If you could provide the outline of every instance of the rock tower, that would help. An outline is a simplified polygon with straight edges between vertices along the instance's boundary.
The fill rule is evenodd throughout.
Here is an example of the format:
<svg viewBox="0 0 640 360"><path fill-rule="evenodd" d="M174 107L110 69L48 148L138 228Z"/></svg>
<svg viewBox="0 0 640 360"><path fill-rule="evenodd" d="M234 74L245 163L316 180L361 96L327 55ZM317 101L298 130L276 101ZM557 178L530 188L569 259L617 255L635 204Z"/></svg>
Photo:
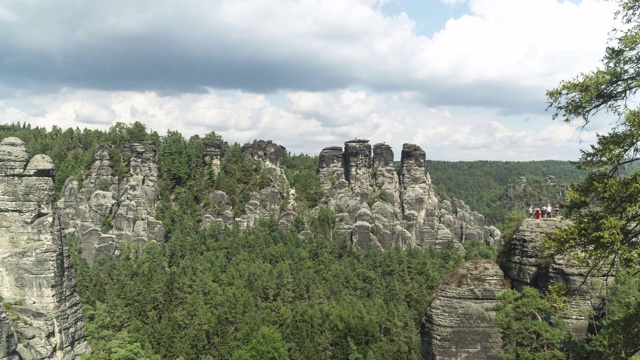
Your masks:
<svg viewBox="0 0 640 360"><path fill-rule="evenodd" d="M54 201L53 163L48 156L37 155L29 159L24 142L16 137L9 137L0 142L0 296L5 306L0 306L0 358L15 359L76 359L89 348L84 338L84 326L80 301L75 289L75 278L70 256L69 247L61 228Z"/></svg>

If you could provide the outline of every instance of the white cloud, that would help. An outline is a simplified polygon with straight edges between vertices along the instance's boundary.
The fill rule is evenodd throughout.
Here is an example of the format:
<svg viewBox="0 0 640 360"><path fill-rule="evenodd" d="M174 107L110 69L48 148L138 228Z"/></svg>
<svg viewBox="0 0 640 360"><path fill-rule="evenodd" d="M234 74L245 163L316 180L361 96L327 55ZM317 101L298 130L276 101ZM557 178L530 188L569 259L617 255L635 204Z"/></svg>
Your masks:
<svg viewBox="0 0 640 360"><path fill-rule="evenodd" d="M615 3L608 1L584 0L577 4L569 1L543 0L468 0L469 14L449 20L444 28L430 37L417 35L410 14L387 16L379 9L385 1L363 0L284 0L232 0L176 2L156 0L79 3L72 1L28 3L20 0L7 0L0 7L0 56L0 86L5 102L0 104L0 122L28 121L36 125L108 127L111 123L141 121L160 133L176 128L188 136L214 130L229 140L243 142L258 138L275 140L295 152L317 153L322 146L337 145L356 137L391 143L398 155L403 141L421 144L436 159L516 159L577 158L579 135L570 125L552 123L541 113L545 107L544 91L579 72L595 68L602 54ZM286 94L287 104L272 104L267 97L276 90ZM530 126L522 120L533 117L538 125ZM441 0L453 6L459 0Z"/></svg>
<svg viewBox="0 0 640 360"><path fill-rule="evenodd" d="M445 4L450 6L459 5L464 3L468 1L466 0L441 0L441 2Z"/></svg>

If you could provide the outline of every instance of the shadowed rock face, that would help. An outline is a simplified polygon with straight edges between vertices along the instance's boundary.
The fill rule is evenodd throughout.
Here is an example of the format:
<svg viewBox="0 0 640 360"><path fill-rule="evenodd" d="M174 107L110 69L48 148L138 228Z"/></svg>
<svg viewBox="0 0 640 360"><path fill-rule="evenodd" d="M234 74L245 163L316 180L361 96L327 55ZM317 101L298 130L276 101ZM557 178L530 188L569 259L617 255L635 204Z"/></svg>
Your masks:
<svg viewBox="0 0 640 360"><path fill-rule="evenodd" d="M494 262L486 260L476 260L464 264L451 274L447 276L439 286L433 299L428 306L421 324L421 350L423 359L499 359L502 343L499 328L493 323L498 295L509 288L508 282L504 279L502 271Z"/></svg>
<svg viewBox="0 0 640 360"><path fill-rule="evenodd" d="M371 146L368 140L354 140L345 142L344 161L344 167L346 179L352 191L370 191L371 175L371 169L372 165L371 158Z"/></svg>
<svg viewBox="0 0 640 360"><path fill-rule="evenodd" d="M5 309L2 303L0 303L0 360L19 360L19 355L17 351L16 351L18 343L16 336L10 323L8 318L5 313Z"/></svg>
<svg viewBox="0 0 640 360"><path fill-rule="evenodd" d="M274 143L270 140L266 141L262 140L255 140L254 142L243 145L242 152L245 152L251 155L254 159L259 160L271 167L280 167L282 160L286 153L286 149L282 146Z"/></svg>
<svg viewBox="0 0 640 360"><path fill-rule="evenodd" d="M373 146L373 166L380 168L389 167L393 167L394 155L391 147L386 144L378 143Z"/></svg>
<svg viewBox="0 0 640 360"><path fill-rule="evenodd" d="M0 169L4 170L0 176L0 294L4 302L12 304L10 309L0 307L0 354L9 358L42 359L68 359L77 358L88 349L84 336L84 327L79 299L75 290L75 280L67 242L61 232L57 214L54 207L53 164L47 156L40 155L29 161L23 141L16 138L6 138L0 145Z"/></svg>
<svg viewBox="0 0 640 360"><path fill-rule="evenodd" d="M202 152L203 156L203 160L206 165L210 165L212 170L216 173L220 172L221 161L228 148L228 144L221 139L208 139L203 142Z"/></svg>
<svg viewBox="0 0 640 360"><path fill-rule="evenodd" d="M506 277L512 281L513 286L517 289L527 286L534 287L544 292L551 284L558 283L563 284L568 291L570 300L568 314L564 317L567 324L574 335L579 338L585 338L590 322L590 314L598 310L602 302L602 294L614 279L612 274L608 274L603 271L590 272L590 266L579 263L572 254L552 256L545 252L543 246L544 239L558 229L569 225L567 220L552 218L550 219L525 219L513 236L505 245L504 255L500 261L500 265Z"/></svg>

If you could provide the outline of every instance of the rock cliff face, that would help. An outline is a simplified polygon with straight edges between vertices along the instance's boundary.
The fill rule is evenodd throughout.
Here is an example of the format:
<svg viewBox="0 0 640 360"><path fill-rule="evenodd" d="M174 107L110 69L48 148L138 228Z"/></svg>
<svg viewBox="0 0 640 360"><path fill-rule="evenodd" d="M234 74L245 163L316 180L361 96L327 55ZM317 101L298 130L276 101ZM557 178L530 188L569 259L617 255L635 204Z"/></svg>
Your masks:
<svg viewBox="0 0 640 360"><path fill-rule="evenodd" d="M451 203L440 199L425 170L426 156L423 150L417 145L405 144L402 151L400 169L396 172L393 162L393 150L387 144L377 144L372 147L367 140L356 139L345 143L344 151L336 146L323 149L320 155L319 176L326 193L326 202L337 214L343 232L357 245L382 248L397 247L408 248L434 246L439 249L444 247L452 238L460 242L483 238L484 226L484 216L472 211L463 201L454 200L455 212Z"/></svg>
<svg viewBox="0 0 640 360"><path fill-rule="evenodd" d="M48 157L41 155L29 159L24 143L20 139L11 137L3 140L0 146L0 296L6 306L0 307L0 355L10 359L72 359L89 350L84 338L84 326L79 298L75 290L75 280L67 242L60 230L60 223L54 208L53 163Z"/></svg>
<svg viewBox="0 0 640 360"><path fill-rule="evenodd" d="M5 313L5 309L2 303L0 303L0 360L16 360L20 358L16 350L18 343L17 339L8 318Z"/></svg>
<svg viewBox="0 0 640 360"><path fill-rule="evenodd" d="M494 262L485 260L466 262L442 282L428 308L421 324L421 350L423 359L496 359L500 356L502 343L499 329L493 322L497 301L496 296L509 288L509 283L504 279L502 271Z"/></svg>
<svg viewBox="0 0 640 360"><path fill-rule="evenodd" d="M318 175L325 191L324 206L328 206L336 212L341 231L355 244L362 247L371 245L381 249L395 246L406 248L434 246L442 249L452 238L461 242L477 239L483 239L484 217L474 212L463 201L455 200L453 205L448 201L439 199L425 169L426 155L419 146L407 144L403 150L401 167L399 171L394 168L392 148L385 144L370 145L368 140L357 139L345 142L344 150L336 146L323 149L320 154ZM244 214L234 218L233 211L227 201L227 194L215 190L210 196L209 202L214 208L203 214L203 227L215 222L224 226L237 225L243 228L253 226L261 217L274 216L279 220L281 228L288 229L296 216L295 189L291 189L285 175L282 160L286 153L285 148L270 141L254 141L243 146L242 151L261 163L272 184L258 192L252 193ZM227 146L220 140L205 142L203 150L204 162L215 172L219 171ZM501 235L495 228L487 229L488 238L495 237L494 243Z"/></svg>
<svg viewBox="0 0 640 360"><path fill-rule="evenodd" d="M296 216L295 212L289 211L295 206L293 202L285 203L286 199L293 198L294 194L290 188L289 183L285 175L282 160L286 153L286 149L282 146L269 141L257 140L242 146L242 151L261 163L264 172L270 180L271 185L251 194L244 213L238 217L234 217L232 209L227 202L227 195L220 191L214 191L210 196L209 202L214 205L213 209L206 212L203 216L202 226L207 226L215 221L223 226L237 225L243 228L253 227L262 218L273 216L279 220L281 228L287 229ZM210 164L214 172L220 171L220 164L224 155L225 146L221 141L205 142L203 151L205 164Z"/></svg>
<svg viewBox="0 0 640 360"><path fill-rule="evenodd" d="M564 255L552 256L546 253L543 248L544 239L559 228L567 225L568 221L556 218L539 220L525 219L512 238L506 245L504 256L500 261L500 265L505 274L512 282L515 288L519 289L523 286L532 286L544 292L550 285L555 283L562 284L568 291L570 300L568 314L565 319L572 333L579 338L585 338L593 314L598 311L601 304L601 297L603 293L613 280L613 276L602 271L590 272L590 267L579 264L573 255Z"/></svg>
<svg viewBox="0 0 640 360"><path fill-rule="evenodd" d="M569 302L567 312L564 319L573 335L580 339L586 338L593 315L598 313L602 301L601 297L607 286L614 280L612 275L596 271L590 271L589 267L579 264L572 255L562 255L552 256L543 249L543 240L556 230L569 224L566 220L553 218L536 220L526 219L507 243L498 265L485 261L474 261L466 263L447 277L439 287L424 316L421 327L422 353L424 359L494 359L499 358L501 344L500 334L493 322L495 314L496 296L501 292L511 287L519 290L524 286L530 286L544 292L553 284L562 284L568 293Z"/></svg>
<svg viewBox="0 0 640 360"><path fill-rule="evenodd" d="M61 194L61 198L57 204L61 217L62 228L66 236L76 236L82 239L84 256L91 264L100 256L118 255L118 246L123 242L145 244L149 241L164 242L164 232L161 222L154 218L157 190L157 174L156 149L153 145L133 143L119 148L117 152L111 152L112 148L103 146L96 151L95 161L81 183L72 177L67 180ZM113 161L110 157L110 153L121 157L120 161L128 165L128 174L117 176L112 168Z"/></svg>

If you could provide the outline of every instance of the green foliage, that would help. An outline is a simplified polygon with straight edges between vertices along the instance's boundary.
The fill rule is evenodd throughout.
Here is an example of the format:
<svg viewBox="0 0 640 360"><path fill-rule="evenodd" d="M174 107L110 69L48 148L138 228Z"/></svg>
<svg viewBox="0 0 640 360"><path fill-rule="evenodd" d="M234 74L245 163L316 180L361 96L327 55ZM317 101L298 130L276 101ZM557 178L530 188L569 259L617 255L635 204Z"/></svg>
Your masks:
<svg viewBox="0 0 640 360"><path fill-rule="evenodd" d="M474 210L484 215L487 223L495 226L505 231L506 214L512 211L518 211L526 214L529 205L545 205L550 204L557 205L562 197L563 184L572 184L581 181L585 174L571 163L566 161L556 161L548 160L544 161L514 162L488 161L458 162L427 161L427 168L439 195L444 199L451 197L462 200ZM527 183L525 189L518 189L516 184L520 177L525 177ZM556 183L547 182L545 178L550 175L556 176Z"/></svg>
<svg viewBox="0 0 640 360"><path fill-rule="evenodd" d="M544 299L536 289L529 287L524 287L521 292L514 290L508 290L499 295L495 323L501 328L503 344L503 359L521 359L525 360L544 359L567 359L566 351L569 347L570 339L566 325L563 321L557 309Z"/></svg>
<svg viewBox="0 0 640 360"><path fill-rule="evenodd" d="M162 144L158 152L158 162L162 178L166 180L170 188L185 185L190 176L193 163L189 150L187 146L187 142L179 132L175 131L169 131L162 139Z"/></svg>
<svg viewBox="0 0 640 360"><path fill-rule="evenodd" d="M110 181L107 179L102 179L98 185L98 190L105 191L109 191L110 187Z"/></svg>
<svg viewBox="0 0 640 360"><path fill-rule="evenodd" d="M104 234L108 233L113 227L112 222L112 217L108 215L106 215L102 218L101 223L100 231Z"/></svg>
<svg viewBox="0 0 640 360"><path fill-rule="evenodd" d="M117 177L118 181L121 181L129 171L128 165L124 163L120 150L116 147L112 147L109 152L109 165L113 171L113 175ZM127 161L128 164L128 158Z"/></svg>
<svg viewBox="0 0 640 360"><path fill-rule="evenodd" d="M596 334L591 336L589 345L592 359L627 359L640 352L640 345L637 340L640 335L640 279L638 266L631 267L633 268L619 269L616 273L615 283L611 290L605 309L605 315L599 325L600 329Z"/></svg>
<svg viewBox="0 0 640 360"><path fill-rule="evenodd" d="M495 261L497 258L497 250L490 246L479 240L471 240L473 241L464 242L463 246L466 251L464 258L464 262L476 259L490 259Z"/></svg>
<svg viewBox="0 0 640 360"><path fill-rule="evenodd" d="M520 211L511 211L505 215L505 220L504 231L502 234L502 239L507 242L514 234L528 215Z"/></svg>
<svg viewBox="0 0 640 360"><path fill-rule="evenodd" d="M283 159L283 164L285 167L285 174L291 187L296 189L295 201L301 204L303 208L310 209L316 207L324 195L320 181L317 175L317 171L319 160L318 156L298 155L287 154Z"/></svg>
<svg viewBox="0 0 640 360"><path fill-rule="evenodd" d="M285 344L280 334L277 329L270 327L261 327L258 331L253 339L246 345L235 351L232 357L232 360L252 360L256 359L273 360L287 360L289 359Z"/></svg>
<svg viewBox="0 0 640 360"><path fill-rule="evenodd" d="M270 185L271 180L265 173L260 162L255 160L248 154L242 152L239 144L233 144L227 151L221 163L221 171L219 172L215 181L216 189L225 192L228 197L228 201L233 208L234 216L238 217L245 213L246 205L250 199L250 194Z"/></svg>
<svg viewBox="0 0 640 360"><path fill-rule="evenodd" d="M95 358L138 356L142 358L268 358L311 359L341 358L419 359L420 338L417 326L429 299L443 275L460 265L461 255L453 247L445 251L391 249L382 253L375 249L360 250L353 248L335 228L335 214L327 208L308 220L315 235L314 241L299 238L297 233L279 231L276 219L265 220L252 230L201 228L184 212L178 212L176 225L167 245L147 244L143 253L135 245L122 249L120 260L104 259L89 267L78 256L78 249L72 250L78 273L78 290L86 307L87 334Z"/></svg>
<svg viewBox="0 0 640 360"><path fill-rule="evenodd" d="M139 143L145 141L148 137L145 125L138 121L135 121L131 126L126 129L127 138L128 142L134 142Z"/></svg>
<svg viewBox="0 0 640 360"><path fill-rule="evenodd" d="M637 245L640 228L637 223L640 216L640 174L637 170L638 155L640 151L640 109L636 108L635 96L640 86L640 64L638 60L640 53L640 0L619 0L620 9L617 15L623 26L613 32L602 61L602 67L561 82L557 87L547 92L550 107L554 112L553 117L568 122L577 120L583 125L588 124L598 112L604 111L615 120L615 127L609 134L598 135L597 143L582 153L578 166L589 174L584 181L569 190L564 208L574 224L558 232L547 244L561 252L571 251L579 253L596 268L618 269L623 279L627 270L637 267L640 251ZM623 285L619 286L623 293L630 291L631 298L623 300L612 293L602 322L603 328L592 343L590 349L595 358L630 358L640 347L640 338L637 327L640 311L635 294L637 285L635 277L627 277L629 288Z"/></svg>
<svg viewBox="0 0 640 360"><path fill-rule="evenodd" d="M379 198L381 201L388 202L389 200L389 196L385 189L381 189L379 194Z"/></svg>
<svg viewBox="0 0 640 360"><path fill-rule="evenodd" d="M626 265L637 262L640 249L634 243L640 234L640 229L637 225L640 214L640 172L627 173L628 165L637 162L640 151L640 109L629 108L630 102L640 86L640 66L638 62L640 39L640 23L637 16L640 9L640 0L619 0L620 10L617 15L624 25L614 33L615 37L610 40L603 59L603 68L581 74L573 79L561 82L558 87L547 92L549 107L554 110L554 118L559 118L567 122L578 120L586 124L590 122L594 114L602 110L607 111L617 119L616 127L608 134L598 136L596 144L582 154L578 167L590 173L583 182L569 191L566 204L567 215L574 219L574 225L561 233L554 239L553 244L560 250L578 249L584 251L587 257L597 262L621 262Z"/></svg>

